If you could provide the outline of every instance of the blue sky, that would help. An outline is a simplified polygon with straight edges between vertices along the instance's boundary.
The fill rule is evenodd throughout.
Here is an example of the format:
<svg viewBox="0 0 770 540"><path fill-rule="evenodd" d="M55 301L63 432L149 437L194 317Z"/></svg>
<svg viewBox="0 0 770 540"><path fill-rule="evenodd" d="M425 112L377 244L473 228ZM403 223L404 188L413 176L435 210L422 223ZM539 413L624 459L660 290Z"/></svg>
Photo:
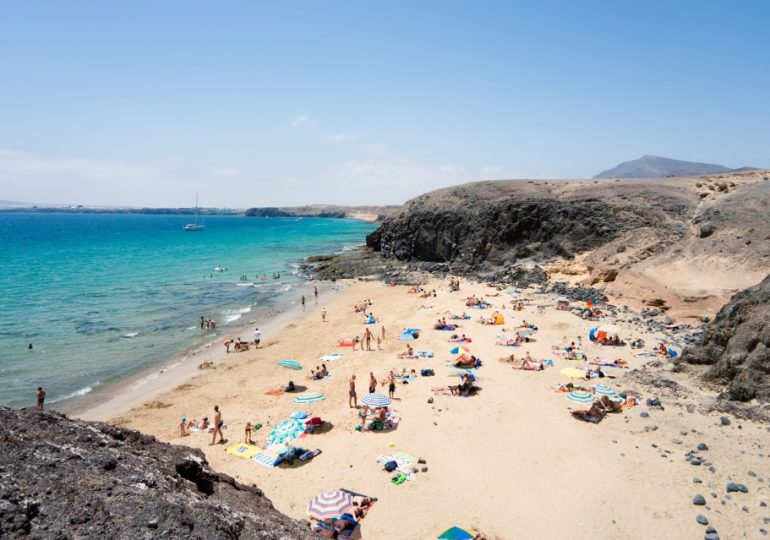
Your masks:
<svg viewBox="0 0 770 540"><path fill-rule="evenodd" d="M185 206L200 192L202 205L239 207L315 203L365 204L398 203L428 190L465 181L494 178L581 178L645 154L739 166L770 167L770 31L770 3L708 1L432 2L2 2L0 10L0 200L111 205Z"/></svg>

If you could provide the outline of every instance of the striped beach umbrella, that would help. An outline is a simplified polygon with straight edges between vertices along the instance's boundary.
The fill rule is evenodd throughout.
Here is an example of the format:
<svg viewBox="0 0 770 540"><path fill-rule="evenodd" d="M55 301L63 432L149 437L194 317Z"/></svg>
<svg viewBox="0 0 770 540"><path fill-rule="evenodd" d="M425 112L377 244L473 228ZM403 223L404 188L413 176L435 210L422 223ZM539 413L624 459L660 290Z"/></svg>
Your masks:
<svg viewBox="0 0 770 540"><path fill-rule="evenodd" d="M319 393L310 393L308 394L303 394L298 396L294 398L294 402L299 404L303 404L323 401L326 399L324 395Z"/></svg>
<svg viewBox="0 0 770 540"><path fill-rule="evenodd" d="M608 394L608 398L613 401L617 403L622 403L626 400L623 397L616 393Z"/></svg>
<svg viewBox="0 0 770 540"><path fill-rule="evenodd" d="M596 393L606 395L611 395L616 394L614 390L608 386L600 384L597 384L594 388Z"/></svg>
<svg viewBox="0 0 770 540"><path fill-rule="evenodd" d="M583 403L590 403L595 401L595 397L593 393L582 391L572 391L567 395L567 399L578 402Z"/></svg>
<svg viewBox="0 0 770 540"><path fill-rule="evenodd" d="M391 399L383 394L379 393L369 393L364 396L361 401L365 405L372 407L388 407L391 403Z"/></svg>
<svg viewBox="0 0 770 540"><path fill-rule="evenodd" d="M586 377L586 372L582 370L575 368L564 368L559 372L564 376L577 379Z"/></svg>
<svg viewBox="0 0 770 540"><path fill-rule="evenodd" d="M304 433L305 429L304 425L296 419L287 419L275 426L268 435L268 443L273 444L281 444L287 441L295 438Z"/></svg>
<svg viewBox="0 0 770 540"><path fill-rule="evenodd" d="M461 346L457 346L450 350L450 354L457 355L466 354L470 352L470 350L466 348Z"/></svg>
<svg viewBox="0 0 770 540"><path fill-rule="evenodd" d="M288 359L284 359L277 362L278 365L286 368L295 370L299 370L304 369L302 365L296 361Z"/></svg>
<svg viewBox="0 0 770 540"><path fill-rule="evenodd" d="M322 493L310 501L307 508L307 514L319 520L339 518L343 514L353 509L353 497L349 494L345 492L336 490L330 490Z"/></svg>
<svg viewBox="0 0 770 540"><path fill-rule="evenodd" d="M475 532L470 530L455 526L453 526L442 533L436 538L439 540L471 540L477 536Z"/></svg>

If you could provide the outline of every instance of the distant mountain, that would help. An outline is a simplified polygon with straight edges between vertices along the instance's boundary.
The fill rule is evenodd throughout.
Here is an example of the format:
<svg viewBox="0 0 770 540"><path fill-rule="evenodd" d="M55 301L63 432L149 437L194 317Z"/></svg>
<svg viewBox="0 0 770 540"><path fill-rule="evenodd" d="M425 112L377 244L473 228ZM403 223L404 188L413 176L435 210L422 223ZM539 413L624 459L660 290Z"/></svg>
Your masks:
<svg viewBox="0 0 770 540"><path fill-rule="evenodd" d="M624 162L613 168L600 173L593 178L662 178L672 176L696 176L706 174L742 172L757 170L751 167L742 167L735 170L721 165L677 160L673 159L650 155L646 155L636 160Z"/></svg>

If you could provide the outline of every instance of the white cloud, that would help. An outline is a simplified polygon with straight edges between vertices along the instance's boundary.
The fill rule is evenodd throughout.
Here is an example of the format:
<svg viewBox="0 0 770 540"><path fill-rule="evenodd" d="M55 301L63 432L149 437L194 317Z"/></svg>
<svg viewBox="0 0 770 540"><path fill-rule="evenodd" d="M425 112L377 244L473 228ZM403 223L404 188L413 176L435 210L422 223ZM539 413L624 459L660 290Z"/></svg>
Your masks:
<svg viewBox="0 0 770 540"><path fill-rule="evenodd" d="M363 139L366 136L358 132L352 131L354 132L339 132L328 136L323 139L324 142L335 143L347 141L355 141Z"/></svg>
<svg viewBox="0 0 770 540"><path fill-rule="evenodd" d="M306 114L301 114L293 119L290 125L293 128L303 125L315 123L316 120L312 117Z"/></svg>
<svg viewBox="0 0 770 540"><path fill-rule="evenodd" d="M214 176L223 178L230 177L235 177L240 176L240 171L236 169L232 168L224 167L220 167L222 168L217 168L211 171L211 174Z"/></svg>

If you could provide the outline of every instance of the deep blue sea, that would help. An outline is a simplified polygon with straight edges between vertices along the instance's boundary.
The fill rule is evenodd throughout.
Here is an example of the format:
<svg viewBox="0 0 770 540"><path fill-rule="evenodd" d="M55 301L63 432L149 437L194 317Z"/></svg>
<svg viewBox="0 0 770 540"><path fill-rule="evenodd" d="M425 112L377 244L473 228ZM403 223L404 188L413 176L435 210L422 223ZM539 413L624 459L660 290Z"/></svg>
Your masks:
<svg viewBox="0 0 770 540"><path fill-rule="evenodd" d="M338 219L248 218L236 216L205 216L205 230L185 233L182 228L191 216L171 215L0 213L0 404L18 406L33 404L36 386L46 387L48 404L84 395L104 384L166 360L176 354L214 339L213 332L199 330L200 316L216 319L219 334L256 320L297 300L306 279L297 273L297 264L309 255L336 252L362 243L374 225L359 221ZM228 269L224 272L214 271L218 265ZM274 272L280 272L280 279L273 279Z"/></svg>

